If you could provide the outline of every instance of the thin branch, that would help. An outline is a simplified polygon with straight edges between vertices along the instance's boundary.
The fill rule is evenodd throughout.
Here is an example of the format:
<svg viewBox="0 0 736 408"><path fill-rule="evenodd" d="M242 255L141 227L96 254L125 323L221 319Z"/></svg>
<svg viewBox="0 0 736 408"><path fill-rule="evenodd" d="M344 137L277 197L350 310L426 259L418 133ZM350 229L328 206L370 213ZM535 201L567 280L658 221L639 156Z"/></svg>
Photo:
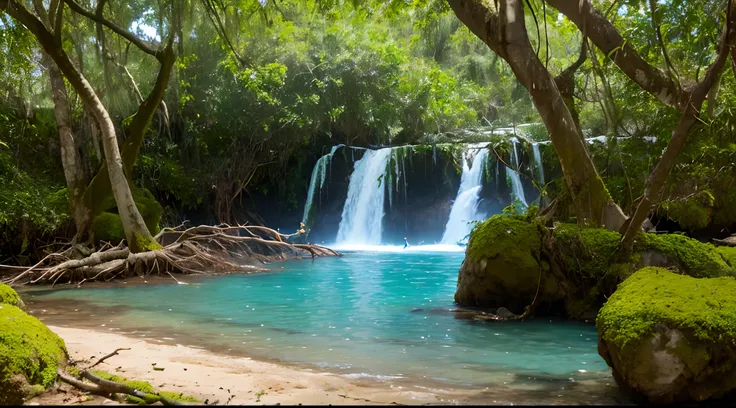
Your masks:
<svg viewBox="0 0 736 408"><path fill-rule="evenodd" d="M163 49L156 47L150 42L143 40L116 24L104 18L101 12L97 13L91 12L75 2L74 0L63 0L74 11L94 21L102 24L117 34L128 40L135 45L142 51L155 57L159 60L163 60Z"/></svg>
<svg viewBox="0 0 736 408"><path fill-rule="evenodd" d="M649 0L651 15L652 25L655 31L657 40L661 49L662 55L669 74L673 81L679 86L678 74L674 66L671 62L665 45L661 31L661 26L658 22L657 24L656 15L657 8L656 4L656 0Z"/></svg>

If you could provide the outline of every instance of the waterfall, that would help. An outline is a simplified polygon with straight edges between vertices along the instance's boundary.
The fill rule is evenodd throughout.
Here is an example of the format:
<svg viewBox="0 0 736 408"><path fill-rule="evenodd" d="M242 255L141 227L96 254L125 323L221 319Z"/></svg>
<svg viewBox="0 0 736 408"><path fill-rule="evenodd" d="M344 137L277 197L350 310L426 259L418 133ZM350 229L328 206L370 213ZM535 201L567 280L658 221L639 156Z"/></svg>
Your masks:
<svg viewBox="0 0 736 408"><path fill-rule="evenodd" d="M381 243L382 227L382 221L384 214L384 200L386 188L383 182L392 148L386 148L378 150L367 150L362 158L354 163L354 170L349 179L348 192L338 230L336 242L340 244L358 244L377 245Z"/></svg>
<svg viewBox="0 0 736 408"><path fill-rule="evenodd" d="M528 206L524 193L519 173L515 170L519 168L519 163L517 149L517 144L518 142L516 138L511 138L513 149L511 158L513 169L506 167L506 172L507 176L511 182L512 194L514 199L518 198L520 200L524 207Z"/></svg>
<svg viewBox="0 0 736 408"><path fill-rule="evenodd" d="M312 207L315 193L317 192L317 188L321 192L325 182L327 172L328 164L330 164L336 150L345 145L340 144L332 147L329 153L321 157L317 162L314 167L311 175L307 198L304 209L302 221L309 227L311 223L310 214ZM319 187L318 184L318 179L319 181Z"/></svg>
<svg viewBox="0 0 736 408"><path fill-rule="evenodd" d="M488 155L488 149L482 148L476 154L471 166L469 167L467 163L467 150L463 152L463 167L460 185L457 196L451 209L450 216L445 228L445 231L441 240L441 244L456 244L467 236L471 230L471 225L467 222L486 218L484 214L480 214L477 210L479 201L480 191L482 187L482 177L486 159Z"/></svg>
<svg viewBox="0 0 736 408"><path fill-rule="evenodd" d="M542 163L540 150L539 147L539 143L532 143L533 151L533 157L538 178L538 182L542 187L545 183L545 178L544 171Z"/></svg>

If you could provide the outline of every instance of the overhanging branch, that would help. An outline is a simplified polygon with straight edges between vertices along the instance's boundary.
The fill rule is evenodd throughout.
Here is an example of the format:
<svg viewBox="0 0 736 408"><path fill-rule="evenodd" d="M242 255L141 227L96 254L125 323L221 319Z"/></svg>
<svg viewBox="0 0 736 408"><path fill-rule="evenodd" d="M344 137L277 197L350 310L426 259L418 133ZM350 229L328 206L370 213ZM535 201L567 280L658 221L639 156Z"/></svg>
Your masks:
<svg viewBox="0 0 736 408"><path fill-rule="evenodd" d="M572 1L568 0L546 0L554 7L576 25L582 31L585 27L585 33L592 42L605 54L633 81L643 89L656 97L665 104L676 107L680 111L685 111L689 94L679 86L662 70L649 64L622 37L614 25L597 10L592 7L589 0Z"/></svg>
<svg viewBox="0 0 736 408"><path fill-rule="evenodd" d="M155 57L160 61L163 59L163 50L154 46L152 43L143 40L116 24L104 18L101 12L97 13L87 10L73 0L63 0L73 11L105 26L117 34L121 36L135 45L142 51Z"/></svg>

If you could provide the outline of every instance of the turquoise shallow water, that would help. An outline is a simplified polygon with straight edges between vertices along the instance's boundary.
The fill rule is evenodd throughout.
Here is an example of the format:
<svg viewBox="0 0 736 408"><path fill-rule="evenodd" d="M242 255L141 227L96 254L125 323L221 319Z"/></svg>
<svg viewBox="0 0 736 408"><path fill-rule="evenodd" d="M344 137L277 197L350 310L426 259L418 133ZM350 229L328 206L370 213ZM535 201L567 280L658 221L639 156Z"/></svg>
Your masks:
<svg viewBox="0 0 736 408"><path fill-rule="evenodd" d="M537 319L521 322L476 322L457 318L451 311L458 271L465 253L412 251L387 253L371 252L346 253L344 257L294 261L271 265L273 272L248 275L230 275L189 281L188 285L166 284L136 285L117 283L112 286L26 293L30 306L51 324L55 324L53 316L44 317L39 308L50 308L49 304L67 305L72 319L103 327L188 345L210 346L252 356L317 367L352 375L382 378L418 378L461 386L485 387L510 377L559 382L590 379L611 382L608 368L596 351L596 331L594 326L580 323ZM83 300L99 307L90 309L67 300Z"/></svg>

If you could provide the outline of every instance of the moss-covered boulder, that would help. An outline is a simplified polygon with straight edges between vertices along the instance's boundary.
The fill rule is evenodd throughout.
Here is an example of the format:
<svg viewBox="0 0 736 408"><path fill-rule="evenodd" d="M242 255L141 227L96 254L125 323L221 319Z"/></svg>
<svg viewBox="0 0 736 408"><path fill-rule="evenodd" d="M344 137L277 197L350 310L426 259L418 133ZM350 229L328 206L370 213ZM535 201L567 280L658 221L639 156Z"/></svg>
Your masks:
<svg viewBox="0 0 736 408"><path fill-rule="evenodd" d="M7 304L15 306L21 309L25 309L25 306L17 292L9 286L5 284L0 284L0 304Z"/></svg>
<svg viewBox="0 0 736 408"><path fill-rule="evenodd" d="M23 403L24 399L49 387L55 382L57 368L64 365L68 357L64 342L36 318L27 314L17 307L9 304L0 304L0 405L19 405Z"/></svg>
<svg viewBox="0 0 736 408"><path fill-rule="evenodd" d="M616 380L622 388L652 403L692 402L722 397L736 388L736 279L731 277L705 278L700 279L673 273L663 268L647 267L638 271L622 283L600 311L597 320L599 336L599 353L611 367Z"/></svg>
<svg viewBox="0 0 736 408"><path fill-rule="evenodd" d="M122 224L119 214L112 212L117 208L114 199L111 195L105 199L103 207L105 210L96 216L93 220L91 229L97 241L107 241L116 243L125 238L124 230ZM146 189L134 188L132 192L135 203L147 227L152 234L158 233L160 229L160 222L163 212L163 208L155 199L150 191Z"/></svg>
<svg viewBox="0 0 736 408"><path fill-rule="evenodd" d="M549 265L541 260L542 234L540 227L521 216L499 216L492 217L475 228L470 238L465 259L460 270L455 297L456 303L466 306L476 306L496 308L505 307L514 313L521 314L526 306L532 303L536 295L538 303L552 303L560 299L562 295L558 280L549 273Z"/></svg>
<svg viewBox="0 0 736 408"><path fill-rule="evenodd" d="M621 282L643 267L654 266L671 268L693 277L736 276L736 248L718 247L676 234L662 234L640 233L635 242L634 255L628 260L620 262L617 251L621 236L618 232L597 228L582 228L574 224L557 223L551 228L541 225L531 217L498 215L477 226L472 232L465 260L460 270L455 300L462 306L506 307L518 314L537 297L533 308L536 315L560 315L581 320L594 320L601 306Z"/></svg>

